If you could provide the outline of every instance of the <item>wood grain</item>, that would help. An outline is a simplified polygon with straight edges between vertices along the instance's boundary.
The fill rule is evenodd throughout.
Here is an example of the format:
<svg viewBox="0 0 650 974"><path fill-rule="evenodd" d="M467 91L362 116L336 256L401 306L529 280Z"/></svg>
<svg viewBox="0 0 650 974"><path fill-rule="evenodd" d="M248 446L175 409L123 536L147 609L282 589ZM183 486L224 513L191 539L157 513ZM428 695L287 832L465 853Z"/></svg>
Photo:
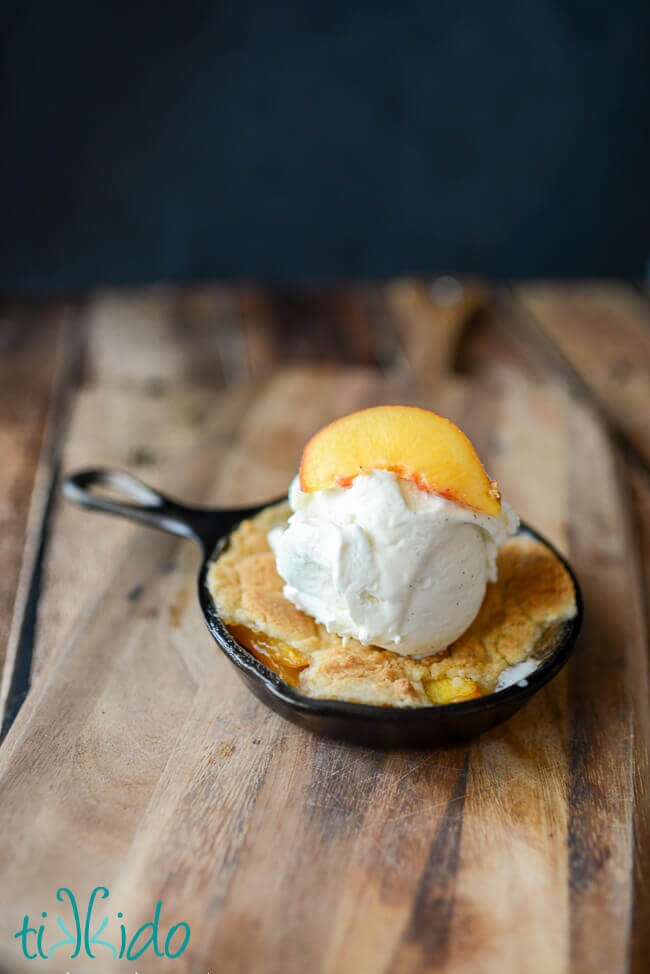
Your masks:
<svg viewBox="0 0 650 974"><path fill-rule="evenodd" d="M631 823L634 801L635 766L644 743L635 738L635 717L631 686L645 652L642 623L636 605L630 600L629 531L620 497L613 457L605 448L605 435L583 408L576 408L572 414L571 441L573 445L570 489L574 500L571 527L571 553L584 584L586 609L584 633L570 677L569 879L573 960L579 957L586 969L616 969L625 963L628 946L631 905L634 838ZM609 915L608 929L593 922L596 916Z"/></svg>
<svg viewBox="0 0 650 974"><path fill-rule="evenodd" d="M262 289L249 286L239 289L239 306L246 349L252 377L268 375L273 369L295 363L315 362L332 364L343 362L374 366L379 364L377 346L377 329L381 323L368 312L368 288L361 287L317 289Z"/></svg>
<svg viewBox="0 0 650 974"><path fill-rule="evenodd" d="M565 285L536 283L523 285L515 288L515 295L545 334L561 352L586 386L591 391L614 425L641 456L646 465L650 467L650 307L646 299L633 288L620 282L586 282Z"/></svg>
<svg viewBox="0 0 650 974"><path fill-rule="evenodd" d="M173 493L177 482L182 490L184 466L192 458L197 442L225 443L252 398L253 391L240 387L231 394L191 387L169 388L163 398L135 389L122 389L94 384L78 391L72 412L69 431L62 457L62 469L68 470L92 467L127 469ZM81 519L57 492L53 506L48 557L44 566L44 584L39 606L38 626L35 639L33 671L34 677L53 658L85 610L87 604L80 592L92 593L101 585L105 572L134 533L133 524L113 518ZM227 497L224 489L221 502L237 503L237 497ZM200 490L193 498L191 488L187 495L188 502L201 499Z"/></svg>
<svg viewBox="0 0 650 974"><path fill-rule="evenodd" d="M148 789L153 787L163 767L155 759L169 738L153 727L162 719L171 735L178 734L181 711L193 709L194 680L211 683L213 704L217 692L229 695L228 682L218 691L212 676L222 687L224 664L211 675L216 653L207 633L200 632L209 656L196 656L197 630L181 634L183 612L177 609L190 578L179 579L173 565L178 542L140 533L120 557L113 560L114 567L53 662L36 681L28 704L21 712L1 755L9 764L14 788L32 789L33 755L42 753L41 740L52 739L52 750L48 764L57 780L56 811L50 807L42 832L36 821L22 856L7 848L2 867L7 882L2 886L13 900L21 883L29 896L42 889L59 869L75 874L82 884L89 878L88 866L107 875L109 861L95 855L97 840L111 862L119 846L119 835L129 835L131 817L122 815L119 834L112 833L108 844L99 834L108 828L114 801L127 801L133 815L142 814ZM231 492L234 477L240 501L252 500L251 491L276 494L295 466L300 446L312 425L330 417L342 402L351 409L382 397L381 381L372 373L353 373L344 377L321 371L287 374L275 380L243 417L241 433L225 459L221 454L222 442L204 442L195 464L186 463L184 492L194 497L200 483L207 499L219 483ZM89 844L73 868L62 837L57 859L56 828L67 829L73 809L66 802L77 802L80 755L88 754L88 813L96 823L89 835ZM277 424L308 392L319 405L304 416L303 427L278 429ZM59 746L52 738L52 716L62 692L77 680L86 689L82 695L68 693L66 706L60 711ZM273 464L259 457L259 477L243 479L244 466L263 444L274 451ZM109 795L96 791L109 761L119 753L125 764L113 777ZM244 712L253 705L247 692L235 682ZM160 667L161 682L146 676L151 667ZM169 611L157 607L177 606L170 634ZM199 621L197 607L192 603L194 625ZM167 646L161 660L160 636ZM126 679L131 691L125 695L122 681ZM39 787L49 788L44 775ZM195 774L193 765L184 772Z"/></svg>
<svg viewBox="0 0 650 974"><path fill-rule="evenodd" d="M218 341L208 342L206 332L218 333L215 321L215 294L184 294L188 307L182 311L184 326L192 330L192 341L186 342L176 324L179 300L176 290L155 288L128 292L102 292L88 302L83 319L84 363L71 398L69 428L59 459L65 469L93 466L107 466L128 469L146 478L161 476L173 483L173 469L197 438L218 434L221 410L227 414L225 436L234 417L243 409L248 395L244 392L231 409L216 396L223 383ZM33 676L37 675L50 657L54 655L85 609L78 592L83 581L100 584L106 567L132 533L130 524L107 519L101 531L90 521L81 522L58 495L54 498L49 556L44 564L44 583L34 644ZM72 537L75 557L71 557Z"/></svg>
<svg viewBox="0 0 650 974"><path fill-rule="evenodd" d="M186 542L54 504L36 631L33 686L0 751L0 964L17 974L38 963L21 959L12 936L25 914L57 916L56 889L66 883L83 898L100 882L110 887L111 924L121 909L131 929L150 919L157 898L163 901L163 927L185 919L193 929L189 950L175 962L140 958L138 971L349 974L452 972L643 972L648 966L647 670L643 563L647 556L647 480L643 470L613 445L603 423L605 394L583 382L518 302L499 295L442 323L425 281L314 292L215 287L105 292L89 302L84 322L85 367L75 380L62 454L65 467L101 463L129 467L162 488L197 503L244 504L279 495L296 469L302 444L315 429L341 413L382 401L411 401L447 414L469 432L508 499L570 557L585 588L586 632L573 664L508 723L468 746L418 753L372 751L316 738L271 714L250 695L206 633L194 595L198 553ZM86 972L87 959L68 961L62 952L41 969ZM105 948L92 969L133 974L134 963L114 963Z"/></svg>

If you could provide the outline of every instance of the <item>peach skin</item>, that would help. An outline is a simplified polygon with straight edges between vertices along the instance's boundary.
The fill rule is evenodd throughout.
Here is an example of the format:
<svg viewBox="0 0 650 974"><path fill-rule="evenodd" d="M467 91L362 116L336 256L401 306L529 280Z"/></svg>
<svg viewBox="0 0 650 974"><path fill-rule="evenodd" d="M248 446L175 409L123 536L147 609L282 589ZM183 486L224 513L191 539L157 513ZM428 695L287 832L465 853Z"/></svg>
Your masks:
<svg viewBox="0 0 650 974"><path fill-rule="evenodd" d="M356 476L376 470L391 470L403 479L413 482L422 490L431 492L485 514L498 517L502 508L496 483L489 479L470 441L464 433L450 421L432 412L416 407L386 405L363 410L344 416L325 427L313 436L305 447L300 468L300 482L302 490L308 492L328 488L349 486Z"/></svg>

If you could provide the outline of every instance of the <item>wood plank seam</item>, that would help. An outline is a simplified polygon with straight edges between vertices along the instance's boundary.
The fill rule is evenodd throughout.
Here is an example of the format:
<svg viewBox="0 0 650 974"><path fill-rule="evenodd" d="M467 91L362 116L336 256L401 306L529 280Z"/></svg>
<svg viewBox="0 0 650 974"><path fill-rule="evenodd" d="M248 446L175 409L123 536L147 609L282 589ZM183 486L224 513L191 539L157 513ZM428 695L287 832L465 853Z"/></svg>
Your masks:
<svg viewBox="0 0 650 974"><path fill-rule="evenodd" d="M637 671L632 674L630 693L634 702L634 711L632 715L632 732L638 745L637 759L634 769L634 806L632 812L633 854L632 894L633 910L630 920L629 961L630 970L645 974L650 964L650 888L648 884L650 869L650 663L648 655L648 623L650 604L650 591L638 539L642 527L637 520L639 513L635 504L628 471L629 465L634 465L645 482L645 489L649 490L648 474L635 453L629 447L623 446L616 453L619 491L624 509L628 512L625 523L627 534L627 547L630 554L630 597L631 611L638 620L639 645L636 657Z"/></svg>
<svg viewBox="0 0 650 974"><path fill-rule="evenodd" d="M49 420L44 430L39 465L36 475L28 518L27 535L20 572L19 591L14 610L0 688L0 745L6 736L28 692L31 678L31 665L38 621L38 605L41 592L42 573L47 550L55 494L57 489L60 464L75 390L79 383L85 343L70 319L63 322L52 374L52 408Z"/></svg>
<svg viewBox="0 0 650 974"><path fill-rule="evenodd" d="M32 567L15 650L7 659L0 698L0 745L1 745L28 693L31 682L31 669L36 632L39 597L41 593L43 569L50 532L51 519L60 466L58 460L54 460L38 535L37 548Z"/></svg>

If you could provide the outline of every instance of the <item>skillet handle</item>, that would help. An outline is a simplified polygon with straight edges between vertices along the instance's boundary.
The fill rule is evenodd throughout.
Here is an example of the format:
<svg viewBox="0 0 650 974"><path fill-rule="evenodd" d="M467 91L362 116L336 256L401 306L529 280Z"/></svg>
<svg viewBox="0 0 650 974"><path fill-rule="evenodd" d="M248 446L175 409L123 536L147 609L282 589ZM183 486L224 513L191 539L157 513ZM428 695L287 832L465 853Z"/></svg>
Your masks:
<svg viewBox="0 0 650 974"><path fill-rule="evenodd" d="M187 507L153 489L132 475L121 471L102 469L89 469L68 475L62 482L62 493L68 501L85 508L120 516L194 541L209 555L218 539L243 518L257 512L260 508L223 510ZM101 493L95 488L105 488L116 494L124 496L128 500L122 500Z"/></svg>

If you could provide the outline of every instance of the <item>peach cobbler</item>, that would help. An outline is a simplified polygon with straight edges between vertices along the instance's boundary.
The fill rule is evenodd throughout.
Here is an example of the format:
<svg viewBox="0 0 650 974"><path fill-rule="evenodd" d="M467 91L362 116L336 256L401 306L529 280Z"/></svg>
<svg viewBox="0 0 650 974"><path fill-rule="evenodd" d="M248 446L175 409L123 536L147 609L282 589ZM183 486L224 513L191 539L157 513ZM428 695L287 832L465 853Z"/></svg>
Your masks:
<svg viewBox="0 0 650 974"><path fill-rule="evenodd" d="M234 638L284 681L305 696L395 707L414 707L472 700L523 679L551 654L563 634L564 623L576 614L575 588L567 568L549 547L519 527L518 519L484 471L468 438L450 422L424 410L388 405L349 415L325 428L306 445L299 475L291 486L289 501L268 508L239 526L209 568L208 585L217 609Z"/></svg>

